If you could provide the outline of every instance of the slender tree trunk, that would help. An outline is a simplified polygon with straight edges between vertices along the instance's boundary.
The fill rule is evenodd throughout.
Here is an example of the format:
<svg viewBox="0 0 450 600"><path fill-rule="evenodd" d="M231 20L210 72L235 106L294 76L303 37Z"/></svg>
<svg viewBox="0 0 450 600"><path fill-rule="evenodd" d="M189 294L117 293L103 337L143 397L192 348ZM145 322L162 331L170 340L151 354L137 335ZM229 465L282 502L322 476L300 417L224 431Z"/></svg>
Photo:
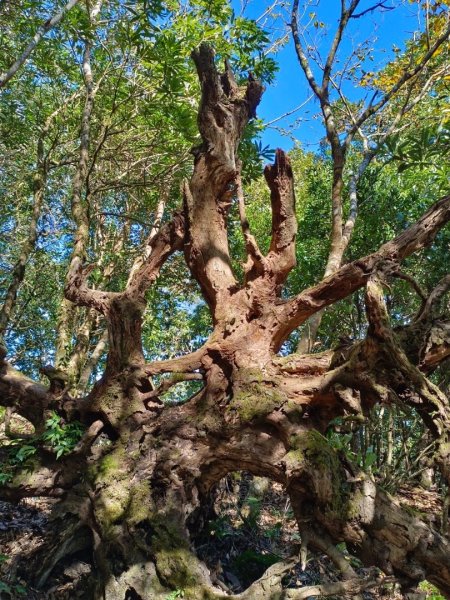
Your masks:
<svg viewBox="0 0 450 600"><path fill-rule="evenodd" d="M61 10L39 27L32 39L22 53L11 66L8 70L0 74L0 88L4 86L17 72L21 68L45 34L61 21L66 12L67 12L77 4L79 0L70 0Z"/></svg>
<svg viewBox="0 0 450 600"><path fill-rule="evenodd" d="M59 107L48 116L43 125L37 142L36 159L36 170L33 179L33 201L32 214L28 229L27 237L23 244L17 261L13 269L10 283L8 287L3 305L0 310L0 344L1 344L11 319L16 304L17 294L25 276L26 265L35 247L38 234L37 228L39 219L41 214L48 173L48 167L50 156L45 154L45 142L51 127L55 119L67 106L71 102L78 96L78 92L76 92L64 100Z"/></svg>
<svg viewBox="0 0 450 600"><path fill-rule="evenodd" d="M10 283L6 293L5 299L0 311L0 344L4 336L8 327L16 302L17 294L25 275L26 265L35 247L38 234L37 228L39 218L41 214L43 200L47 176L47 164L44 155L43 140L42 136L38 139L37 165L37 169L33 179L33 201L32 214L28 229L27 238L23 244L17 261L12 272Z"/></svg>
<svg viewBox="0 0 450 600"><path fill-rule="evenodd" d="M73 248L70 261L69 272L77 265L84 262L89 239L89 220L87 207L89 200L88 193L83 199L83 191L88 173L89 159L90 123L97 89L94 86L91 64L91 58L92 42L87 38L84 43L83 62L83 71L85 87L85 100L81 122L79 159L73 180L71 204L71 212L76 225ZM65 297L61 306L57 329L57 342L55 356L55 364L57 368L66 368L72 345L72 325L75 317L76 307ZM94 24L101 8L102 0L99 0L90 10L89 14L91 25Z"/></svg>

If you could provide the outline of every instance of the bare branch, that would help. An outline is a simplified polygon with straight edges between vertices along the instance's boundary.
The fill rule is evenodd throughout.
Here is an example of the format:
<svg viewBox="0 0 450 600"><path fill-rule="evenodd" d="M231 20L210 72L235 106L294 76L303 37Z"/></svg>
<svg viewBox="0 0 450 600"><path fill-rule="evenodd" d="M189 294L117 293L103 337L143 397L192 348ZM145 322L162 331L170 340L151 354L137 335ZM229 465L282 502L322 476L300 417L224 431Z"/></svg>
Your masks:
<svg viewBox="0 0 450 600"><path fill-rule="evenodd" d="M45 34L56 25L58 24L66 13L77 4L79 0L70 0L61 10L39 27L36 33L19 58L13 63L9 69L0 75L0 88L4 86L16 73L25 62Z"/></svg>
<svg viewBox="0 0 450 600"><path fill-rule="evenodd" d="M156 399L160 396L166 392L172 387L182 382L193 381L203 381L204 377L202 373L190 372L186 373L178 372L167 378L165 378L157 388L141 395L142 400L145 402L149 400Z"/></svg>
<svg viewBox="0 0 450 600"><path fill-rule="evenodd" d="M368 8L358 13L353 14L351 18L357 19L369 13L374 11L378 8L384 9L382 10L385 11L389 11L394 9L395 7L386 5L386 0L383 0Z"/></svg>
<svg viewBox="0 0 450 600"><path fill-rule="evenodd" d="M162 220L164 213L166 203L165 192L158 202L154 217L154 221L146 241L142 255L137 257L130 271L127 283L127 287L129 285L136 271L140 269L145 260L148 259L152 251L151 243L161 227Z"/></svg>
<svg viewBox="0 0 450 600"><path fill-rule="evenodd" d="M162 266L170 255L176 251L182 249L184 241L184 216L179 212L174 214L173 219L163 227L150 239L147 245L148 253L148 257L132 274L126 288L125 294L130 297L135 296L143 297L144 293L155 280Z"/></svg>
<svg viewBox="0 0 450 600"><path fill-rule="evenodd" d="M298 27L298 18L299 0L294 0L292 10L291 25L296 53L300 64L311 88L317 97L321 100L322 98L322 89L317 83L313 74L301 42Z"/></svg>
<svg viewBox="0 0 450 600"><path fill-rule="evenodd" d="M349 131L347 136L353 136L358 129L369 117L373 115L381 109L396 93L402 89L405 84L421 72L436 52L448 39L450 35L450 23L445 30L437 39L431 48L426 53L418 64L411 70L405 72L389 91L385 93L381 99L375 104L368 106L356 120L353 126Z"/></svg>
<svg viewBox="0 0 450 600"><path fill-rule="evenodd" d="M270 121L264 123L264 127L268 127L285 118L291 115L300 110L306 105L310 102L313 97L313 95L309 95L307 99L299 105L294 108L275 118Z"/></svg>
<svg viewBox="0 0 450 600"><path fill-rule="evenodd" d="M91 375L95 367L98 363L101 357L106 349L108 341L108 331L109 330L105 329L88 360L86 362L82 371L78 382L76 387L79 393L84 393L86 389Z"/></svg>
<svg viewBox="0 0 450 600"><path fill-rule="evenodd" d="M345 2L341 1L341 13L337 29L328 54L323 70L323 75L321 89L322 97L328 101L329 97L329 85L331 72L342 37L349 20L358 5L360 0L352 0L352 1L348 9L345 8Z"/></svg>
<svg viewBox="0 0 450 600"><path fill-rule="evenodd" d="M415 320L417 322L424 321L428 319L432 315L433 311L438 304L441 299L450 289L450 273L442 278L438 284L433 290L429 296L426 300L425 304L422 308Z"/></svg>

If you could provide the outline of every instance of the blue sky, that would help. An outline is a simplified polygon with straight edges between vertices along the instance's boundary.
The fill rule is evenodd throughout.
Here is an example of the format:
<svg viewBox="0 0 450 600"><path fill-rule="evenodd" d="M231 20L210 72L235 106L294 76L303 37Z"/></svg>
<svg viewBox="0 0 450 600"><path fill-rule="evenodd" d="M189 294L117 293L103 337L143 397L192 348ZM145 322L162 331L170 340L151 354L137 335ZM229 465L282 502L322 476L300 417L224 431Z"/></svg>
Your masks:
<svg viewBox="0 0 450 600"><path fill-rule="evenodd" d="M419 27L417 2L388 0L387 4L398 5L395 9L383 12L377 11L351 21L341 46L343 60L355 47L371 39L372 59L362 66L368 71L376 71L394 57L393 46L403 49L405 42ZM298 64L291 37L276 57L280 67L275 83L267 87L257 115L268 123L306 101L311 93L308 85ZM319 108L317 101L313 100L297 112L273 125L287 128L291 125L290 133L307 149L314 151L318 146L324 132L320 119L317 115ZM310 0L306 13L307 20L311 11L316 13L314 20L321 22L324 26L312 30L316 36L323 36L322 40L315 37L314 42L319 41L322 52L325 56L337 23L340 9L340 0L323 0L319 2ZM272 147L291 148L294 144L294 140L279 133L275 128L271 127L265 131L262 142ZM257 19L274 0L250 0L246 2L245 17ZM345 91L349 99L353 101L363 98L366 92L351 85ZM375 4L374 0L362 0L357 13ZM238 15L241 11L242 0L232 0L233 8ZM283 20L280 16L277 23L279 34L282 30ZM306 3L300 2L301 7Z"/></svg>

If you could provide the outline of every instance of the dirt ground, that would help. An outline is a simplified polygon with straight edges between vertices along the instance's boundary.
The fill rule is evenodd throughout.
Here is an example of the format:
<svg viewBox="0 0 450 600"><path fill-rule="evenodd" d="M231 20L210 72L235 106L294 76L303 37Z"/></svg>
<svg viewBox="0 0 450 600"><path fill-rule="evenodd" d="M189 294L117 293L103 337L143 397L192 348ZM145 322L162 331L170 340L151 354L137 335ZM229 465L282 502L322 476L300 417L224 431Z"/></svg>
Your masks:
<svg viewBox="0 0 450 600"><path fill-rule="evenodd" d="M223 480L215 491L209 516L202 530L193 540L199 557L207 563L215 583L225 591L237 593L243 590L260 576L273 563L299 553L300 539L289 502L280 486L262 478L256 478L246 473L233 473ZM20 502L17 506L0 501L0 598L7 600L73 600L87 598L89 586L95 576L91 556L80 554L59 561L42 589L38 589L29 571L30 557L36 556L46 537L52 530L51 512L53 501L41 497ZM310 552L304 572L299 566L287 573L284 581L285 587L298 587L340 580L340 574L327 556ZM403 597L395 586L389 585L364 593L365 600L401 600ZM434 519L439 507L432 492L420 491L421 508ZM403 489L401 501L417 509L418 496L412 489ZM364 575L365 569L341 547L342 551L358 573ZM424 597L437 600L430 586Z"/></svg>

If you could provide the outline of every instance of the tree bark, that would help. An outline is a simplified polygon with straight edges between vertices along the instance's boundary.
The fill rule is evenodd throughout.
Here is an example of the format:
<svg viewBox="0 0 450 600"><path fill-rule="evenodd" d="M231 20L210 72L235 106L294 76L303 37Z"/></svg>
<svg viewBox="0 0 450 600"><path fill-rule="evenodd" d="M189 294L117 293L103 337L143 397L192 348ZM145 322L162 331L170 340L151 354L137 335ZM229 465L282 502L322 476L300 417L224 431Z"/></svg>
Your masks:
<svg viewBox="0 0 450 600"><path fill-rule="evenodd" d="M66 418L78 417L86 424L86 433L73 452L59 460L41 447L31 473L19 469L10 482L0 487L0 497L14 499L38 494L61 498L54 513L56 531L65 531L58 544L51 540L35 580L42 587L58 562L85 547L92 550L96 578L87 598L114 600L162 600L178 590L188 600L235 598L241 600L303 598L304 594L359 593L374 584L375 578L357 580L347 571L340 586L320 586L314 590L283 590L283 576L295 561L275 565L241 594L231 596L216 587L207 568L192 549L191 531L199 527L202 509L213 486L231 471L242 470L280 482L288 493L304 540L328 550L338 564L340 560L331 547L342 540L367 565L377 565L387 575L413 587L425 577L450 598L450 542L429 524L409 512L378 487L372 477L355 467L323 436L332 419L346 414L361 416L377 403L394 403L400 398L419 412L436 442L435 464L449 482L449 453L450 408L445 395L423 374L450 355L449 321L435 318L431 307L422 321L393 332L383 297L383 285L403 258L431 243L439 229L450 220L450 197L440 200L415 224L377 252L345 266L314 287L289 300L281 299L281 287L295 264L296 221L292 173L288 157L278 149L275 162L264 173L272 196L272 237L267 255L256 252L249 235L244 283L240 286L232 268L227 241L227 216L232 197L239 194L240 178L237 146L245 124L254 115L263 87L253 80L239 88L227 64L223 75L218 72L211 49L204 45L193 55L203 90L198 122L203 144L195 150L194 174L184 186L184 209L147 241L150 246L122 292L107 292L88 287L89 267L83 267L80 255L71 265L65 292L69 301L99 311L108 322L109 348L106 371L85 399L59 395L22 377L4 362L0 383L3 401L37 424L51 404ZM147 364L143 355L140 331L146 291L155 281L161 267L172 253L181 250L211 309L215 329L200 350L186 356ZM299 324L328 305L364 287L369 328L366 339L323 354L278 356L279 345ZM161 400L162 393L182 380L201 380L203 388L183 403L167 407ZM155 389L151 376L169 374Z"/></svg>

